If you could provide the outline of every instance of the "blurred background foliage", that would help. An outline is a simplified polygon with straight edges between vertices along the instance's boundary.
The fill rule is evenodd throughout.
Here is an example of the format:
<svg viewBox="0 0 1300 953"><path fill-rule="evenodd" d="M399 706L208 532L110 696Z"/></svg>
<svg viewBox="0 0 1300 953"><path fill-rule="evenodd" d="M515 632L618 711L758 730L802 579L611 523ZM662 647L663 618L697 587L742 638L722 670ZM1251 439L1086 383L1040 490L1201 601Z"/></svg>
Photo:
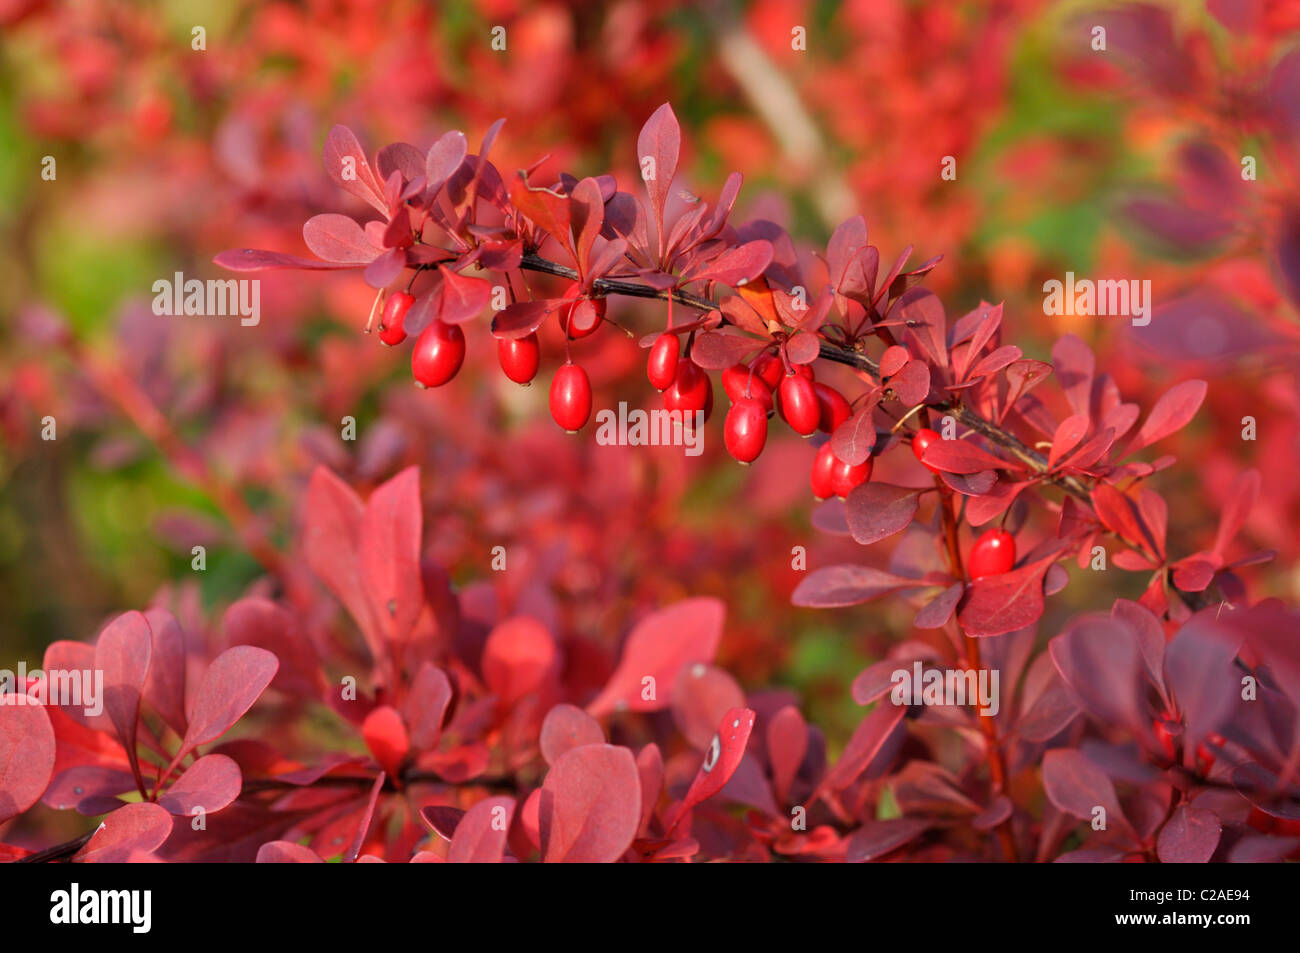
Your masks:
<svg viewBox="0 0 1300 953"><path fill-rule="evenodd" d="M157 317L148 308L156 279L215 276L211 255L233 245L302 251L301 222L317 212L353 209L320 171L320 143L334 123L350 124L370 148L398 139L426 147L448 128L462 128L474 144L496 117L508 120L492 158L508 170L548 157L544 174L613 172L621 183L635 181L635 133L656 105L670 100L684 128L683 186L711 198L732 169L746 176L736 219L771 217L817 248L840 220L861 213L885 258L913 244L915 261L945 255L929 281L955 317L985 300L1006 302L1009 339L1042 360L1059 334L1073 331L1098 348L1129 398L1149 401L1198 364L1167 348L1157 362L1122 322L1042 314L1042 281L1066 272L1152 278L1159 294L1206 280L1205 259L1154 249L1121 212L1134 187L1174 182L1177 150L1224 118L1203 88L1165 97L1125 62L1133 47L1089 48L1097 4L1030 0L759 0L747 3L306 0L302 1L0 0L0 315L0 667L36 657L50 640L89 638L108 614L150 603L164 586L187 594L211 616L257 584L262 571L237 534L255 532L288 546L299 492L314 465L326 462L364 491L411 461L424 467L427 545L462 587L488 587L501 603L598 640L617 639L632 611L689 594L722 594L731 611L721 662L748 686L785 685L803 694L809 719L842 738L858 717L845 687L854 674L908 632L910 612L880 604L832 613L791 609L791 547L808 546L809 564L862 560L853 543L812 531L806 473L812 449L794 438L778 440L755 468L735 468L716 438L698 461L672 450L622 451L560 436L544 413L545 386L522 390L502 381L484 325L470 329L471 365L454 387L426 395L410 388L405 354L361 336L371 297L358 276L264 275L258 327L229 318ZM1258 81L1296 37L1293 3L1185 3L1153 7L1218 90ZM1248 245L1231 276L1256 311L1257 344L1272 360L1221 367L1209 406L1231 426L1243 402L1262 417L1295 418L1295 304L1272 290L1277 271L1260 248ZM1198 466L1166 480L1186 493L1173 535L1200 540L1218 518L1214 500L1237 466L1264 466L1266 486L1295 478L1276 462L1297 459L1295 426L1279 422L1273 444L1224 448L1205 428L1177 448ZM1277 485L1249 531L1283 556L1263 573L1265 593L1295 597L1295 491ZM592 344L605 403L647 400L634 345L611 331ZM1077 573L1052 621L1141 580ZM124 381L165 420L166 434L142 432L139 400L123 406ZM212 486L226 486L248 505L252 523L234 527ZM490 580L489 549L501 541L513 555L514 582ZM648 306L616 302L610 313L633 328L659 320ZM1223 24L1245 6L1257 17L1245 32ZM1238 121L1233 150L1266 134ZM342 416L357 418L358 441L339 440ZM191 546L207 546L207 570L191 570ZM1282 174L1260 150L1259 180ZM506 27L506 51L490 47L495 25ZM56 419L57 440L41 439L44 417ZM58 163L53 181L41 177L44 156ZM956 159L956 179L939 175L946 156Z"/></svg>

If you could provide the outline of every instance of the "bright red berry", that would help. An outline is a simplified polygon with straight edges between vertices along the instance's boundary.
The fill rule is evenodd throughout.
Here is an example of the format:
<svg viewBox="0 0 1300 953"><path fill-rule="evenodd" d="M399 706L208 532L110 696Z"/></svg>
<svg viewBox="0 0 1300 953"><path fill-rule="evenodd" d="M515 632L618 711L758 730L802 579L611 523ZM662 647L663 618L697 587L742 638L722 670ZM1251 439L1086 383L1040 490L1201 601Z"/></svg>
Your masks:
<svg viewBox="0 0 1300 953"><path fill-rule="evenodd" d="M606 311L606 299L602 297L594 297L585 296L581 283L573 282L566 291L564 297L572 300L560 307L560 326L571 339L579 339L592 334L602 324Z"/></svg>
<svg viewBox="0 0 1300 953"><path fill-rule="evenodd" d="M707 373L689 358L679 358L673 382L664 392L664 405L668 410L689 413L696 411L707 411L711 401L711 383Z"/></svg>
<svg viewBox="0 0 1300 953"><path fill-rule="evenodd" d="M820 419L820 412L812 381L798 374L791 374L783 378L779 388L780 411L783 418L798 434L805 436L810 435L817 430Z"/></svg>
<svg viewBox="0 0 1300 953"><path fill-rule="evenodd" d="M500 365L508 378L517 383L525 385L529 384L537 373L540 362L540 345L536 332L517 339L498 338L498 353Z"/></svg>
<svg viewBox="0 0 1300 953"><path fill-rule="evenodd" d="M724 430L724 442L729 453L742 464L748 464L759 456L764 446L767 432L767 418L766 411L761 401L753 398L743 398L733 404L727 415Z"/></svg>
<svg viewBox="0 0 1300 953"><path fill-rule="evenodd" d="M680 349L680 340L676 334L664 333L657 338L651 347L647 363L647 377L654 388L661 392L670 387L676 375Z"/></svg>
<svg viewBox="0 0 1300 953"><path fill-rule="evenodd" d="M588 421L592 407L592 393L589 378L583 368L570 362L558 368L552 382L549 399L550 408L553 418L560 427L570 433L578 432Z"/></svg>
<svg viewBox="0 0 1300 953"><path fill-rule="evenodd" d="M1015 562L1016 550L1014 536L1001 528L993 528L983 533L972 546L968 560L968 570L973 579L1006 573L1011 570Z"/></svg>
<svg viewBox="0 0 1300 953"><path fill-rule="evenodd" d="M851 407L847 399L835 389L823 383L815 382L813 386L819 409L819 420L818 429L826 433L833 433L835 429L852 415Z"/></svg>
<svg viewBox="0 0 1300 953"><path fill-rule="evenodd" d="M772 391L776 391L785 375L784 368L781 359L774 354L766 353L756 358L752 365L756 376L761 377Z"/></svg>
<svg viewBox="0 0 1300 953"><path fill-rule="evenodd" d="M463 362L465 355L465 340L463 332L458 325L450 324L435 319L420 335L412 352L412 370L418 384L425 387L437 387L445 384L455 377Z"/></svg>
<svg viewBox="0 0 1300 953"><path fill-rule="evenodd" d="M873 467L873 459L869 456L863 463L856 465L850 465L834 457L831 475L831 483L834 494L841 498L846 498L853 489L869 480Z"/></svg>
<svg viewBox="0 0 1300 953"><path fill-rule="evenodd" d="M819 449L811 470L810 481L814 496L819 500L824 500L834 495L834 471L839 459L835 457L829 441Z"/></svg>
<svg viewBox="0 0 1300 953"><path fill-rule="evenodd" d="M756 374L752 374L748 366L739 363L723 370L721 377L724 390L733 403L748 398L756 399L763 405L765 413L770 414L773 408L773 399L771 390L764 379Z"/></svg>
<svg viewBox="0 0 1300 953"><path fill-rule="evenodd" d="M388 299L381 317L379 338L385 345L394 346L402 342L407 336L403 326L406 315L414 301L414 296L405 292L397 292Z"/></svg>
<svg viewBox="0 0 1300 953"><path fill-rule="evenodd" d="M922 428L917 431L912 440L912 450L916 458L921 461L926 449L935 442L941 439L940 435L934 430L927 428ZM936 473L940 472L929 464L923 464Z"/></svg>

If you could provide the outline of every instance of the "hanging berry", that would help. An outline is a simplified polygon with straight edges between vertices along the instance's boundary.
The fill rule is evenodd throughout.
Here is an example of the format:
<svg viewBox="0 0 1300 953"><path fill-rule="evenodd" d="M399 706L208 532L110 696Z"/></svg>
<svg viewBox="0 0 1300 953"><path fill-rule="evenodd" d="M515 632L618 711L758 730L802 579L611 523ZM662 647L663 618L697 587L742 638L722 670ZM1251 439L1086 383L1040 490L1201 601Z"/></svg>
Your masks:
<svg viewBox="0 0 1300 953"><path fill-rule="evenodd" d="M428 388L442 386L454 378L462 365L465 355L465 337L459 325L449 324L436 319L420 334L412 353L412 370L417 383Z"/></svg>
<svg viewBox="0 0 1300 953"><path fill-rule="evenodd" d="M592 392L588 376L583 368L572 363L566 363L557 369L550 391L549 402L552 415L557 424L567 432L576 433L587 423L592 409Z"/></svg>
<svg viewBox="0 0 1300 953"><path fill-rule="evenodd" d="M516 383L527 385L533 380L539 368L540 360L540 345L536 332L517 339L498 338L498 353L500 365L508 378Z"/></svg>

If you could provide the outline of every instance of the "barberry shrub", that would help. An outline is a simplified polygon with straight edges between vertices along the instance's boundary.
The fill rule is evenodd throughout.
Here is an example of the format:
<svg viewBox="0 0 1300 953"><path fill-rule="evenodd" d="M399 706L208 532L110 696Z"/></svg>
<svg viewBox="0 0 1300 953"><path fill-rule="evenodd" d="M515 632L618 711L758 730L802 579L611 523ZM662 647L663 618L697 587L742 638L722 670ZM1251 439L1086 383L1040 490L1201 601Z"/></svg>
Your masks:
<svg viewBox="0 0 1300 953"><path fill-rule="evenodd" d="M787 691L747 692L714 662L726 631L727 607L715 597L688 598L631 621L615 655L526 613L505 614L466 596L423 552L419 472L406 468L363 498L323 466L309 479L294 549L266 590L230 605L210 632L188 631L163 607L118 616L89 644L56 641L44 656L46 672L102 671L102 712L52 697L52 678L11 686L0 709L0 824L38 805L104 819L76 840L39 850L0 846L8 859L417 862L966 859L1252 861L1294 856L1300 824L1300 649L1295 611L1274 600L1251 601L1248 567L1270 557L1235 542L1261 485L1256 472L1240 473L1213 538L1192 552L1169 551L1170 510L1158 488L1177 462L1154 448L1195 420L1208 385L1188 379L1144 410L1125 398L1080 338L1061 337L1044 363L1003 340L1003 308L982 302L954 320L922 282L940 259L909 267L910 247L885 264L859 216L836 227L823 254L807 261L775 223L729 221L742 181L733 173L714 205L674 189L681 132L668 104L650 116L635 145L644 198L607 175L536 184L535 169L503 174L489 160L499 121L472 155L463 132L446 132L427 152L396 142L369 157L351 131L335 126L325 144L326 173L380 216L366 223L332 212L310 218L302 233L316 260L273 251L232 250L215 258L228 269L356 269L376 292L368 323L388 346L412 348L412 376L424 387L451 386L467 353L462 325L490 314L504 376L518 383L549 379L551 413L562 430L584 432L600 389L584 365L584 339L622 329L619 296L661 302L664 326L638 331L649 383L682 428L712 428L735 459L760 467L769 430L785 426L819 445L809 480L818 529L871 548L860 563L813 567L791 595L796 605L824 611L887 598L909 611L916 634L842 686L865 711L844 749L833 753ZM1053 631L1039 631L1047 602L1072 582L1072 573L1133 573L1138 599L1113 598ZM349 740L322 751L308 724L324 716ZM711 426L715 372L731 407ZM540 330L556 325L559 350L544 354ZM225 737L244 718L265 730ZM568 282L552 294L543 275Z"/></svg>

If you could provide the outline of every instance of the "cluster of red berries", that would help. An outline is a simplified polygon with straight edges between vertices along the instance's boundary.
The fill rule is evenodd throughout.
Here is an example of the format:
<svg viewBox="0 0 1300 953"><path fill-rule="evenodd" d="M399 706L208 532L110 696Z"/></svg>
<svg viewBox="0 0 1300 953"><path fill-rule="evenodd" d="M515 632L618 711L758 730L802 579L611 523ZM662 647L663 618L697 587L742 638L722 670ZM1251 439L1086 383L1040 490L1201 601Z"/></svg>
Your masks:
<svg viewBox="0 0 1300 953"><path fill-rule="evenodd" d="M759 457L766 443L769 417L777 414L797 433L806 438L819 431L830 435L853 414L849 401L837 389L816 380L812 366L805 364L786 366L778 355L765 351L748 364L737 363L721 373L723 389L732 402L724 424L724 446L737 461L747 465ZM646 371L650 383L662 394L666 410L681 412L686 426L692 426L697 412L707 421L713 409L713 387L709 374L681 351L680 337L669 329L651 345ZM422 387L440 387L454 378L465 360L465 337L459 326L434 319L418 337L412 353L412 372ZM592 388L586 371L570 359L558 368L550 386L550 413L561 428L572 433L586 425L592 412ZM810 476L811 487L816 499L843 498L872 477L872 457L852 465L836 457L829 440L818 449ZM972 546L967 566L972 579L1007 573L1015 565L1016 551L1014 536L999 527L983 533ZM587 295L577 281L568 287L559 315L560 325L571 341L591 335L605 321L606 299ZM540 367L540 345L536 331L523 337L498 339L498 359L508 379L527 386ZM397 345L407 338L403 323L415 299L410 293L398 291L389 298L382 313L379 338L387 345ZM920 428L912 439L912 452L922 463L926 449L942 437L933 429Z"/></svg>

